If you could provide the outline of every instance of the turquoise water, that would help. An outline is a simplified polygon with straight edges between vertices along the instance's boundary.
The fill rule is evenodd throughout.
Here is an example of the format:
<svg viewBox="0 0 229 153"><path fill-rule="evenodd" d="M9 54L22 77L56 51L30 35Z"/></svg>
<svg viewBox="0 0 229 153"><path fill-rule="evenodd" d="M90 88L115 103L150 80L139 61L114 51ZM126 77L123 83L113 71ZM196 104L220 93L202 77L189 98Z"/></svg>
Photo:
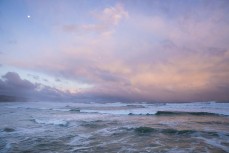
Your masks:
<svg viewBox="0 0 229 153"><path fill-rule="evenodd" d="M20 103L0 103L0 152L4 153L19 152L44 153L93 152L103 153L108 152L130 153L139 152L166 152L171 153L204 152L214 153L222 152L229 152L229 103L223 103L208 102L202 103L181 103L166 104L128 103L86 103L32 102Z"/></svg>

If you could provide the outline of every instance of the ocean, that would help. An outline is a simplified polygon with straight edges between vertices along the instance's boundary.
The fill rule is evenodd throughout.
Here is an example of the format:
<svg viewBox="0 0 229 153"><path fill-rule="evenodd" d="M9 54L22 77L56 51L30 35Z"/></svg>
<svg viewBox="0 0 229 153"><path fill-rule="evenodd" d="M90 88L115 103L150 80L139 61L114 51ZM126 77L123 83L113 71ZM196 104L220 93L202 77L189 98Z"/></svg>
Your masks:
<svg viewBox="0 0 229 153"><path fill-rule="evenodd" d="M124 103L120 102L112 103L96 103L92 102L88 103L58 102L6 102L0 104L0 153L7 153L93 153L225 153L229 152L229 103L204 102L182 103L155 103L151 104L142 102L140 103Z"/></svg>

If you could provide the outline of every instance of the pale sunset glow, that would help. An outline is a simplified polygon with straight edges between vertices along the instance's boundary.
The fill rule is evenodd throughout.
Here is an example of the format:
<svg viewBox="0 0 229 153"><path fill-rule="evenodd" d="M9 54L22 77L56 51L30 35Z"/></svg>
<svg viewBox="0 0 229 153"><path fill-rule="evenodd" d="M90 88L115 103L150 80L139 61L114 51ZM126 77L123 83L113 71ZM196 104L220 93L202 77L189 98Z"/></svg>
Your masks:
<svg viewBox="0 0 229 153"><path fill-rule="evenodd" d="M176 101L180 102L199 101L225 101L229 99L229 11L229 5L228 1L201 0L183 1L176 0L172 1L146 0L141 1L135 0L88 1L80 0L54 1L50 0L46 1L40 0L29 1L25 0L1 0L0 5L0 90L1 95L21 96L34 99L47 98L46 89L56 98L63 97L79 98L84 97L95 97L99 98L110 97L120 99L143 101Z"/></svg>

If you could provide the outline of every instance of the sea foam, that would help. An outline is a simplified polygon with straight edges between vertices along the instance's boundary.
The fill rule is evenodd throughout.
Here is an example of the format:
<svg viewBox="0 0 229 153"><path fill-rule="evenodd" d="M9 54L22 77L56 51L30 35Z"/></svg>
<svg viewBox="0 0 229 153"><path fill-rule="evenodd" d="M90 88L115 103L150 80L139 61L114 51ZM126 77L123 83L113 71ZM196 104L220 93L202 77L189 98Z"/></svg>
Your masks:
<svg viewBox="0 0 229 153"><path fill-rule="evenodd" d="M35 122L39 124L55 125L65 126L67 126L68 122L63 120L53 119L34 119L34 123Z"/></svg>

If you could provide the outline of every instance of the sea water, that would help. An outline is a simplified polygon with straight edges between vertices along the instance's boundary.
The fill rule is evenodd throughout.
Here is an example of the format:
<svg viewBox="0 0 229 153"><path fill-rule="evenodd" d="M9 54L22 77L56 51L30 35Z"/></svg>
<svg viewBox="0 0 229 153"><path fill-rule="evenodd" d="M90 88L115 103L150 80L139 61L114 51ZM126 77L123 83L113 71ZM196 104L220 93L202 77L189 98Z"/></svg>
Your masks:
<svg viewBox="0 0 229 153"><path fill-rule="evenodd" d="M0 103L0 153L16 153L20 152L29 153L86 153L90 152L97 153L140 153L153 153L190 153L199 152L220 153L229 152L229 103L204 102L186 103L155 103L151 104L145 103L95 103L49 102L16 102L12 103Z"/></svg>

